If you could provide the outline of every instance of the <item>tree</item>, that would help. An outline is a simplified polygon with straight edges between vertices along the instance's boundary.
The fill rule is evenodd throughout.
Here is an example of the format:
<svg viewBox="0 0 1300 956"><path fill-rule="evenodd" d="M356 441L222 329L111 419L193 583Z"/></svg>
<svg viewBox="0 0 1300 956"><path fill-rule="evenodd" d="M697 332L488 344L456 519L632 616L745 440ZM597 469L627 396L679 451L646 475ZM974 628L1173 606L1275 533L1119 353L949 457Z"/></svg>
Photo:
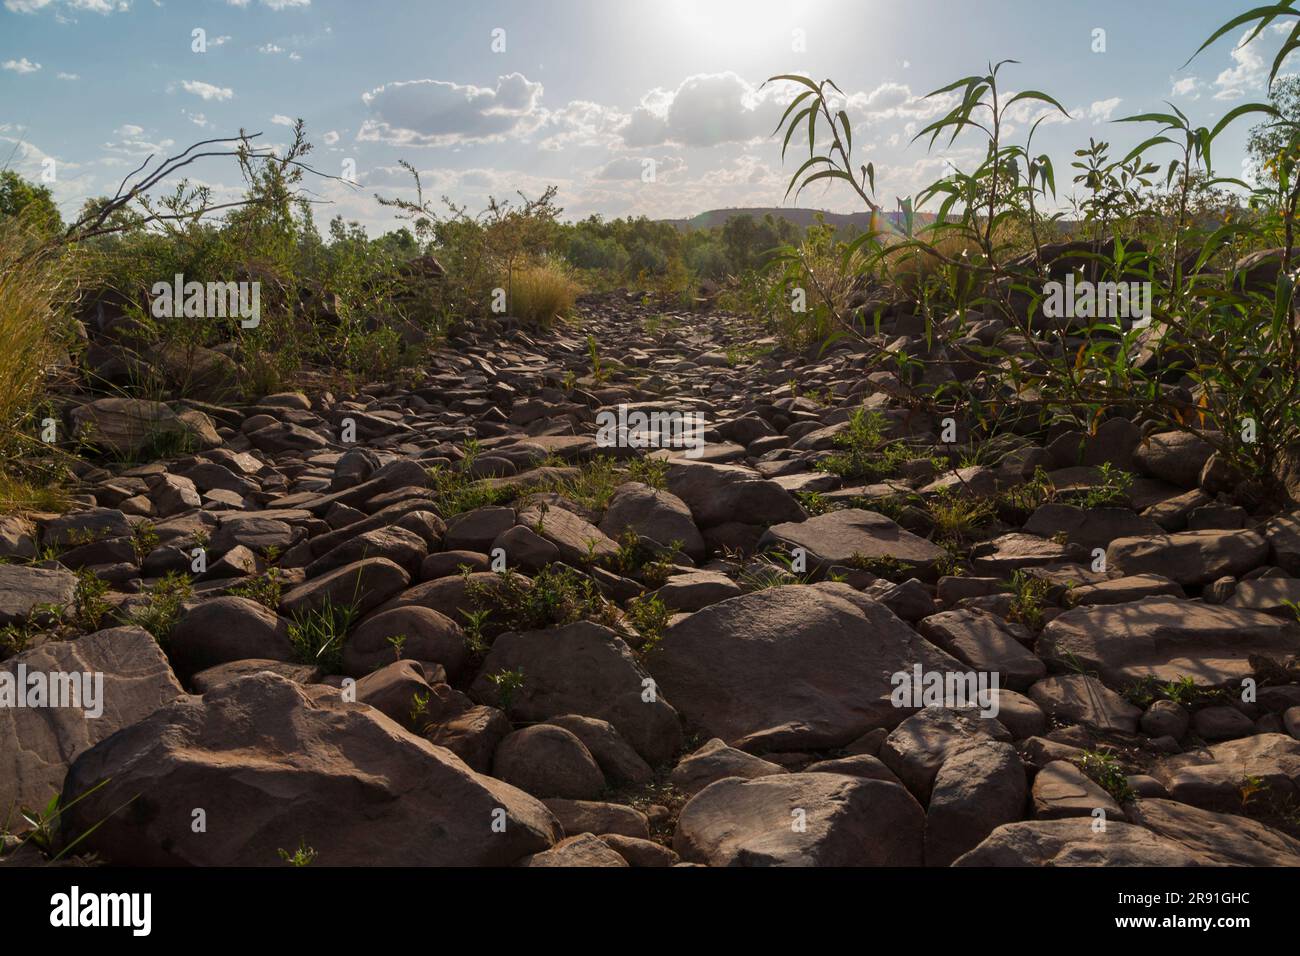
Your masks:
<svg viewBox="0 0 1300 956"><path fill-rule="evenodd" d="M1247 143L1247 155L1252 164L1254 178L1262 184L1276 185L1278 181L1278 164L1287 161L1292 167L1300 156L1300 145L1296 139L1296 127L1271 121L1256 125L1250 130ZM1300 75L1286 75L1276 80L1269 94L1270 104L1279 111L1283 120L1291 124L1300 123Z"/></svg>
<svg viewBox="0 0 1300 956"><path fill-rule="evenodd" d="M2 170L0 174L0 217L21 217L30 225L44 235L51 236L63 231L63 222L48 187L33 185L13 170Z"/></svg>

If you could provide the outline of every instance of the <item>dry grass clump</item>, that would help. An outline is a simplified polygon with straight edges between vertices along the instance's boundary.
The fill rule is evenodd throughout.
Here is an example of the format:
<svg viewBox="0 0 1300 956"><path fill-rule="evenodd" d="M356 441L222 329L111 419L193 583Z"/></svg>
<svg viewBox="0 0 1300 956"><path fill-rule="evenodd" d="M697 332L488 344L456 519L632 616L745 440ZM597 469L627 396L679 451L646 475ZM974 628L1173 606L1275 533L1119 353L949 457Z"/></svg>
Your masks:
<svg viewBox="0 0 1300 956"><path fill-rule="evenodd" d="M59 312L69 281L56 253L41 247L41 240L16 218L0 219L0 489L10 506L35 493L22 482L15 466L30 454L31 446L38 438L30 417L43 393L46 375L57 353Z"/></svg>
<svg viewBox="0 0 1300 956"><path fill-rule="evenodd" d="M552 262L543 262L518 270L513 277L510 294L510 312L519 319L546 327L565 317L574 305L581 288L560 265Z"/></svg>

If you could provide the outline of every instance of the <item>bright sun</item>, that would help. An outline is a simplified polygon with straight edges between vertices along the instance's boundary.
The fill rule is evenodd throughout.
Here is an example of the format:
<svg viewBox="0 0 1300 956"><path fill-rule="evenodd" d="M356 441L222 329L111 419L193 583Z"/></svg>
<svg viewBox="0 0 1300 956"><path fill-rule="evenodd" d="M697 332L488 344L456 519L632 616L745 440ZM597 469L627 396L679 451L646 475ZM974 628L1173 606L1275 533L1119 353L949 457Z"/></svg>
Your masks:
<svg viewBox="0 0 1300 956"><path fill-rule="evenodd" d="M776 37L778 30L783 37L791 24L798 26L809 4L800 0L691 0L672 0L671 8L678 23L697 40L706 40L713 45L749 45Z"/></svg>

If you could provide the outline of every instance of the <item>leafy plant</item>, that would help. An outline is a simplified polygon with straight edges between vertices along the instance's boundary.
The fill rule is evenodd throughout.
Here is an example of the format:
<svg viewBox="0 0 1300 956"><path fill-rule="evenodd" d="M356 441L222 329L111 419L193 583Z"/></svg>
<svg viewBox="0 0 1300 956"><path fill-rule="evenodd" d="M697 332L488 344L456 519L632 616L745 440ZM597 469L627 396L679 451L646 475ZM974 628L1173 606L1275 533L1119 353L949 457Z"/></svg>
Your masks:
<svg viewBox="0 0 1300 956"><path fill-rule="evenodd" d="M1034 630L1040 628L1043 623L1046 598L1051 588L1050 582L1017 569L1012 575L1008 585L1013 593L1009 615L1010 620L1021 623Z"/></svg>
<svg viewBox="0 0 1300 956"><path fill-rule="evenodd" d="M524 673L522 668L510 670L504 669L488 675L488 679L496 690L498 705L501 710L509 713L515 694L524 687Z"/></svg>
<svg viewBox="0 0 1300 956"><path fill-rule="evenodd" d="M183 604L193 596L192 582L188 576L174 572L169 572L148 588L148 604L130 613L130 621L148 631L161 645L165 645L183 610Z"/></svg>
<svg viewBox="0 0 1300 956"><path fill-rule="evenodd" d="M317 855L317 851L313 848L306 845L305 838L300 838L300 842L297 848L291 853L281 848L276 851L281 859L291 867L305 867L311 865Z"/></svg>
<svg viewBox="0 0 1300 956"><path fill-rule="evenodd" d="M662 638L673 612L660 597L654 596L644 596L628 602L627 613L628 619L642 639L640 650L646 655L655 649Z"/></svg>
<svg viewBox="0 0 1300 956"><path fill-rule="evenodd" d="M1114 755L1106 752L1087 750L1075 761L1085 775L1104 789L1119 803L1131 802L1136 796L1123 769Z"/></svg>

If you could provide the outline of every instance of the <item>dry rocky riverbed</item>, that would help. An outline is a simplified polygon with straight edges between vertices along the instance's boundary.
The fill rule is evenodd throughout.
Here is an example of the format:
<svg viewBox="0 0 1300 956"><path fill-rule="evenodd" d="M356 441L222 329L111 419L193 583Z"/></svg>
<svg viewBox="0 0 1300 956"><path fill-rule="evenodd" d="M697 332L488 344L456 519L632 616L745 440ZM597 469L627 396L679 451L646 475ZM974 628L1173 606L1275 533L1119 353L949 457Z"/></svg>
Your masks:
<svg viewBox="0 0 1300 956"><path fill-rule="evenodd" d="M587 297L570 326L534 334L509 325L453 340L418 377L343 396L338 389L270 395L250 405L99 398L69 401L68 420L119 453L81 466L78 504L71 511L0 519L0 625L11 625L0 671L103 673L102 716L71 709L0 707L0 808L44 808L60 792L63 810L20 847L27 825L11 812L3 862L29 865L57 853L122 865L356 865L1300 865L1300 624L1300 514L1252 514L1229 499L1206 445L1178 434L1143 436L1137 424L1114 418L1089 437L1061 433L1045 445L1010 442L964 458L939 443L941 424L907 406L908 385L848 344L808 357L774 351L742 319L722 313L662 315L635 296ZM597 413L620 406L704 414L707 443L700 457L597 445ZM879 411L916 452L888 479L855 482L816 468L861 406ZM895 706L893 674L997 674L996 718L978 708ZM346 638L312 659L303 642L347 607ZM955 530L933 506L984 501L978 520ZM921 347L914 319L886 317L886 340ZM148 465L115 464L162 439L175 453ZM596 376L586 334L601 343Z"/></svg>

